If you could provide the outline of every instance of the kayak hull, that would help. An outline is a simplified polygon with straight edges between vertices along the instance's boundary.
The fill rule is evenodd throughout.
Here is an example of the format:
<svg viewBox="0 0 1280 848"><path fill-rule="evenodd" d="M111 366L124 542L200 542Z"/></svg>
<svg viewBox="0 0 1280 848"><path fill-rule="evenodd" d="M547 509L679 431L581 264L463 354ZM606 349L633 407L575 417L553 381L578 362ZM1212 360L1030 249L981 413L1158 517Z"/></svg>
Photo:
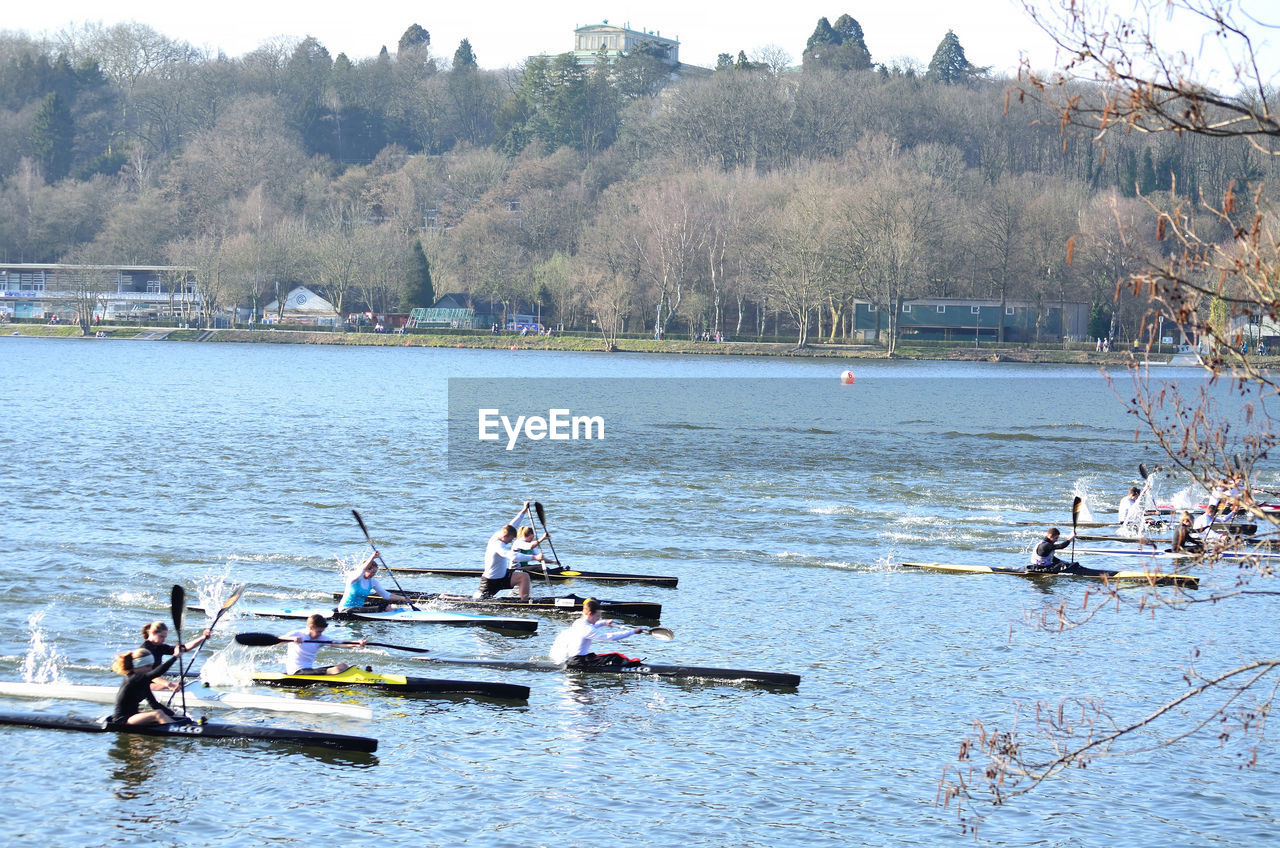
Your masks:
<svg viewBox="0 0 1280 848"><path fill-rule="evenodd" d="M555 671L578 674L603 674L618 677L659 677L690 680L705 680L754 683L784 687L797 687L801 680L799 675L787 673L677 665L645 663L633 666L568 669L565 665L552 662L418 657L414 659L429 663L511 670Z"/></svg>
<svg viewBox="0 0 1280 848"><path fill-rule="evenodd" d="M0 725L67 730L95 733L123 733L156 737L210 740L254 740L302 746L366 752L376 752L378 743L374 738L296 729L253 725L202 723L155 725L108 725L104 719L38 714L0 713Z"/></svg>
<svg viewBox="0 0 1280 848"><path fill-rule="evenodd" d="M321 685L325 686L369 688L385 692L409 695L423 694L438 695L467 695L509 700L528 700L530 687L497 682L427 678L377 673L366 669L350 668L340 673L329 675L294 675L278 673L256 673L250 678L256 683L274 686L301 687Z"/></svg>
<svg viewBox="0 0 1280 848"><path fill-rule="evenodd" d="M1161 586L1174 585L1196 590L1199 586L1199 577L1192 575L1148 572L1137 570L1130 571L1095 569L1078 566L1072 570L1054 573L1031 571L1021 568L967 564L904 562L901 567L908 569L960 574L1005 574L1032 578L1069 577L1090 577L1115 582L1142 583Z"/></svg>
<svg viewBox="0 0 1280 848"><path fill-rule="evenodd" d="M589 597L573 594L558 596L532 597L529 602L522 602L513 597L505 596L483 599L478 599L470 595L416 592L402 593L415 602L470 608L481 610L515 610L576 615L581 612L583 601ZM612 617L629 617L658 621L661 614L661 604L648 602L614 601L599 599L602 612Z"/></svg>
<svg viewBox="0 0 1280 848"><path fill-rule="evenodd" d="M593 582L616 583L642 583L674 588L678 585L678 577L666 576L617 573L572 570L574 569L547 569L545 576L552 581L582 580ZM396 567L397 574L463 577L478 580L482 575L482 568L464 568ZM537 581L544 579L544 573L541 568L519 568L530 575L531 580Z"/></svg>

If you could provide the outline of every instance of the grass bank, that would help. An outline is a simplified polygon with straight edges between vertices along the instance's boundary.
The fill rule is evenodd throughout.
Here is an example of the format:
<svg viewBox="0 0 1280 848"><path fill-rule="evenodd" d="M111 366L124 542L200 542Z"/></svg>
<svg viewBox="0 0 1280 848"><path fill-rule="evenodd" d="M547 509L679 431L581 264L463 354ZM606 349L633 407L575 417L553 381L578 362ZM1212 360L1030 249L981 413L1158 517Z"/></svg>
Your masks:
<svg viewBox="0 0 1280 848"><path fill-rule="evenodd" d="M561 335L535 336L472 334L411 334L407 335L268 329L233 329L207 330L106 326L100 330L108 340L204 341L214 343L257 343L374 346L576 351L603 353L603 341L597 337ZM794 344L775 342L697 342L685 339L665 339L619 338L616 353L657 353L675 355L719 355L799 357L841 359L886 359L885 349L879 345L813 344L798 350ZM1059 346L1040 347L920 343L898 345L896 359L1071 364L1121 365L1131 360L1127 351L1099 353L1090 348L1064 349ZM49 337L97 340L94 336L82 337L77 326L34 324L6 324L0 331L1 336ZM1164 361L1169 357L1152 354L1152 361Z"/></svg>

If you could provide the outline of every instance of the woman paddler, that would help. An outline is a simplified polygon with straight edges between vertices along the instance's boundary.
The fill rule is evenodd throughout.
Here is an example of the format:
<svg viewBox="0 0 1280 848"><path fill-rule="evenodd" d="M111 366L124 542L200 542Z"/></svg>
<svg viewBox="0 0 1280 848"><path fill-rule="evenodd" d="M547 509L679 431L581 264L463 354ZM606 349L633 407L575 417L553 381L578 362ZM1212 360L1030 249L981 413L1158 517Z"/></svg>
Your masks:
<svg viewBox="0 0 1280 848"><path fill-rule="evenodd" d="M111 669L126 676L117 693L114 712L108 720L109 724L141 725L178 723L190 721L187 717L178 715L157 701L152 691L152 682L168 670L186 647L179 645L174 650L174 655L158 665L153 663L151 654L145 647L116 655ZM144 701L149 707L149 711L140 709Z"/></svg>
<svg viewBox="0 0 1280 848"><path fill-rule="evenodd" d="M376 560L379 555L376 549L348 581L338 608L338 613L379 611L384 610L388 604L396 603L400 604L409 602L403 595L387 591L376 577L379 566ZM368 601L371 594L381 599L379 603L370 605Z"/></svg>
<svg viewBox="0 0 1280 848"><path fill-rule="evenodd" d="M176 649L165 641L169 631L167 623L161 620L148 623L142 627L143 642L139 649L149 652L151 665L158 665L167 657L173 656ZM167 691L181 688L181 682L175 682L162 678L154 678L151 685L153 689ZM181 647L186 651L193 651L209 638L211 631L206 628L201 635L189 641Z"/></svg>

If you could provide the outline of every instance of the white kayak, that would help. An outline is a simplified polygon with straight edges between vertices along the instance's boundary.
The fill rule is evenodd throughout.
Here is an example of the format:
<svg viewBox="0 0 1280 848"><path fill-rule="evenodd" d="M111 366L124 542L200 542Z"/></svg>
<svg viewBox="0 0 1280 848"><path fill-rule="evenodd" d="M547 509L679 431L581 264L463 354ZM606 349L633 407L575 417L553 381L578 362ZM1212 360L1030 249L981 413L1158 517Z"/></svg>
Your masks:
<svg viewBox="0 0 1280 848"><path fill-rule="evenodd" d="M373 710L367 707L335 702L278 696L255 695L237 692L226 692L208 688L198 682L188 683L185 702L188 708L211 709L253 709L276 712L291 712L318 715L334 715L356 719L367 720L372 718ZM61 683L0 682L0 696L57 700L75 700L109 704L115 704L118 687ZM168 697L168 693L156 692L157 700L162 702ZM178 706L182 696L177 694L172 703Z"/></svg>
<svg viewBox="0 0 1280 848"><path fill-rule="evenodd" d="M378 612L362 612L342 613L339 619L437 624L456 626L476 626L531 633L537 631L538 619L515 617L506 617L454 611L420 610L399 608ZM241 609L240 613L258 617L297 619L305 619L316 613L330 620L335 616L335 608L299 607L260 607Z"/></svg>

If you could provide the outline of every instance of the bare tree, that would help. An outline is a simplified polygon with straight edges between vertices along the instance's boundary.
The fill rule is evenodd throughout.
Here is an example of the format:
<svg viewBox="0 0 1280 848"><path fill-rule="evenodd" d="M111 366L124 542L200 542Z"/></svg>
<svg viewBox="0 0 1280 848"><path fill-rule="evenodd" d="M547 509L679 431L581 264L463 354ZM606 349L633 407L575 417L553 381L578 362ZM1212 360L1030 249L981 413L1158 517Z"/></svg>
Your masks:
<svg viewBox="0 0 1280 848"><path fill-rule="evenodd" d="M1133 369L1133 395L1125 404L1165 455L1165 464L1208 491L1238 474L1247 480L1277 446L1276 422L1268 408L1278 389L1274 373L1260 368L1254 351L1243 351L1244 327L1261 317L1280 319L1280 221L1276 185L1257 178L1248 184L1228 185L1221 195L1192 197L1178 190L1145 199L1157 244L1130 241L1137 265L1118 280L1118 287L1148 302L1140 333L1150 346L1161 318L1179 325L1202 340L1207 384L1192 389L1149 381L1146 371ZM1259 25L1232 0L1145 0L1136 19L1113 19L1103 3L1086 0L1042 0L1027 9L1072 58L1061 73L1047 78L1024 67L1017 96L1054 110L1064 135L1083 134L1102 142L1115 133L1173 133L1213 143L1227 151L1243 143L1270 157L1280 156L1280 119L1275 110L1274 55L1254 48ZM1206 672L1193 659L1183 672L1187 688L1138 716L1115 716L1100 699L1068 698L1058 704L1040 703L1016 717L1006 729L979 721L944 780L943 797L972 822L974 800L1001 804L1033 790L1066 769L1175 744L1199 730L1212 728L1221 744L1235 746L1245 767L1255 764L1275 695L1280 661L1268 656L1275 648L1262 637L1256 643L1261 657L1245 658L1234 668ZM1221 550L1241 543L1227 540L1202 561L1202 568L1232 569L1208 597L1190 598L1178 592L1119 593L1113 587L1095 594L1079 609L1048 609L1035 624L1061 629L1092 623L1101 608L1152 610L1240 602L1275 593L1273 569L1262 559L1217 563ZM1169 13L1202 23L1205 42L1232 58L1234 94L1207 85L1192 56L1163 51L1157 25ZM1245 491L1239 505L1274 536L1277 523ZM1083 90L1072 77L1084 77L1094 85ZM1231 403L1214 385L1230 386Z"/></svg>

